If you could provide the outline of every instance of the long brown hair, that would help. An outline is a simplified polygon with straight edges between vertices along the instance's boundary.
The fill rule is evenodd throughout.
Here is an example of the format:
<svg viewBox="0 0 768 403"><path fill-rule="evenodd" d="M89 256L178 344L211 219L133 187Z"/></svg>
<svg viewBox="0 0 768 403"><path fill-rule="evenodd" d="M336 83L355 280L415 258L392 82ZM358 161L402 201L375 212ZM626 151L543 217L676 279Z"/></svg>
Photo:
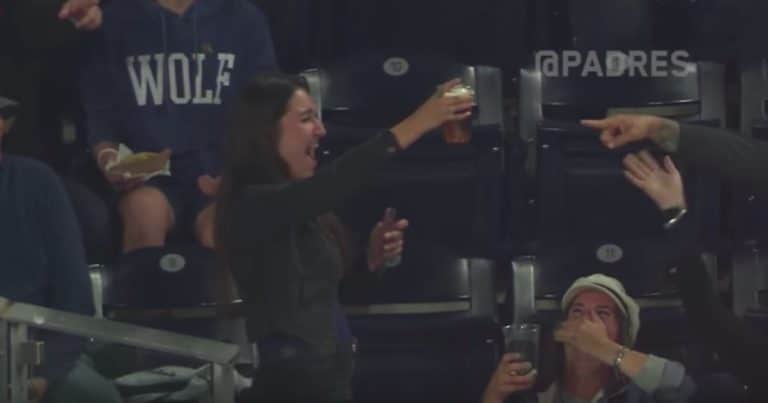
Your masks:
<svg viewBox="0 0 768 403"><path fill-rule="evenodd" d="M217 195L216 210L215 243L222 272L229 273L232 260L230 223L234 220L232 208L234 200L245 187L253 185L276 184L292 180L288 166L278 153L278 142L280 134L280 121L287 111L291 99L298 90L309 91L304 79L297 76L278 74L259 75L249 83L241 94L235 107L232 127L226 152L224 168ZM342 259L347 259L346 235L337 218L332 214L326 214L319 218L320 223L338 247Z"/></svg>

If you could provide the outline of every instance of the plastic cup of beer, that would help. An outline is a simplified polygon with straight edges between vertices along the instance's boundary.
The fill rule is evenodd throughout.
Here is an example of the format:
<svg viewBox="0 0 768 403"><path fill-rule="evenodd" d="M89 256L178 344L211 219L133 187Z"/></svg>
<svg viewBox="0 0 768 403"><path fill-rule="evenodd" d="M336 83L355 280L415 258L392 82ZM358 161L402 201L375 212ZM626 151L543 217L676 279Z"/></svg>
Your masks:
<svg viewBox="0 0 768 403"><path fill-rule="evenodd" d="M537 324L524 323L522 324L513 324L504 326L503 331L505 342L505 351L508 353L518 353L521 357L519 361L528 362L532 365L532 369L538 369L539 343L540 326Z"/></svg>
<svg viewBox="0 0 768 403"><path fill-rule="evenodd" d="M443 138L446 143L453 144L461 144L468 143L471 139L471 123L470 119L463 119L465 120L447 122L443 125L442 132ZM475 95L475 91L471 87L464 85L459 85L452 88L442 95L445 97L450 97L465 98L469 100L473 99Z"/></svg>

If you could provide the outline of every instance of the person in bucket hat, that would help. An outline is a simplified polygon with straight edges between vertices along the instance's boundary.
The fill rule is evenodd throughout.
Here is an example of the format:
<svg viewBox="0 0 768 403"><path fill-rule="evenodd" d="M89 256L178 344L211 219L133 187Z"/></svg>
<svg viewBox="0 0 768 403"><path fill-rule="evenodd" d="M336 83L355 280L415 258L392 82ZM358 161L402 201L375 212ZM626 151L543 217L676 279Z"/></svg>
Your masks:
<svg viewBox="0 0 768 403"><path fill-rule="evenodd" d="M638 305L626 292L622 284L614 278L601 274L594 274L576 280L563 295L561 306L564 319L554 332L554 339L558 344L553 371L539 379L538 368L532 368L531 363L522 361L518 353L511 351L503 356L483 395L483 403L522 402L557 403L609 402L637 403L686 402L693 394L696 387L680 363L633 350L640 325Z"/></svg>
<svg viewBox="0 0 768 403"><path fill-rule="evenodd" d="M594 274L589 276L580 278L575 281L566 292L561 301L561 308L563 312L567 312L569 307L577 296L584 291L590 290L601 292L613 300L621 314L622 329L620 333L622 344L633 347L635 344L640 325L639 312L639 307L635 301L626 292L622 284L614 278L601 274Z"/></svg>

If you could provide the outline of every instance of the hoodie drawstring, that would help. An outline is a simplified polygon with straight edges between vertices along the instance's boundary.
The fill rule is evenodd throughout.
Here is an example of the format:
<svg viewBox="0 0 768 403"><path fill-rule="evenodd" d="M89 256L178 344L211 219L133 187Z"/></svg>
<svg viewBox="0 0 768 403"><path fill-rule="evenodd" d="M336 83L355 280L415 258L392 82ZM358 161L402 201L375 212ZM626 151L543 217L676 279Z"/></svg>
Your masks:
<svg viewBox="0 0 768 403"><path fill-rule="evenodd" d="M162 34L163 54L168 58L168 38L166 16L162 9L160 12ZM167 94L165 93L170 92L163 87L161 103L161 109L167 113L167 104L166 102ZM165 66L159 66L159 68L165 68ZM163 81L168 81L167 79Z"/></svg>
<svg viewBox="0 0 768 403"><path fill-rule="evenodd" d="M192 60L196 62L193 64L193 70L192 79L196 80L197 75L203 73L200 71L198 71L198 65L196 55L202 51L199 46L198 39L198 7L196 7L196 3L192 5L191 15L193 27L193 37Z"/></svg>
<svg viewBox="0 0 768 403"><path fill-rule="evenodd" d="M189 10L192 21L192 47L190 57L192 64L191 78L194 82L198 74L202 74L198 67L197 54L205 51L200 49L198 32L199 6L198 2L194 2ZM167 16L165 10L160 9L161 28L163 53L166 58L170 56L168 52L169 47L168 26ZM170 85L168 79L166 79L167 84L167 88L164 88L163 92L161 108L165 113L169 112L170 106L170 95L168 94L170 90ZM160 66L160 68L165 68L165 66Z"/></svg>
<svg viewBox="0 0 768 403"><path fill-rule="evenodd" d="M193 35L193 49L192 53L194 54L200 51L199 45L198 30L198 15L199 13L197 7L193 3L191 13L192 11Z"/></svg>

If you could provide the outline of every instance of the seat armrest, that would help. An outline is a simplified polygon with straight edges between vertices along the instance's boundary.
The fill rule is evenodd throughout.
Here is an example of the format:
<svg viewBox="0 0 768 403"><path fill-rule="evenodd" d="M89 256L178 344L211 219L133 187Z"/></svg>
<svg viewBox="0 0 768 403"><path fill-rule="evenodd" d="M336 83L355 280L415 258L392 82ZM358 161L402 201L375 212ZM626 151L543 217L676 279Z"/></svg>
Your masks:
<svg viewBox="0 0 768 403"><path fill-rule="evenodd" d="M523 323L532 320L536 314L536 303L535 258L530 256L515 258L510 264L510 270L507 288L507 300L505 304L515 323Z"/></svg>

